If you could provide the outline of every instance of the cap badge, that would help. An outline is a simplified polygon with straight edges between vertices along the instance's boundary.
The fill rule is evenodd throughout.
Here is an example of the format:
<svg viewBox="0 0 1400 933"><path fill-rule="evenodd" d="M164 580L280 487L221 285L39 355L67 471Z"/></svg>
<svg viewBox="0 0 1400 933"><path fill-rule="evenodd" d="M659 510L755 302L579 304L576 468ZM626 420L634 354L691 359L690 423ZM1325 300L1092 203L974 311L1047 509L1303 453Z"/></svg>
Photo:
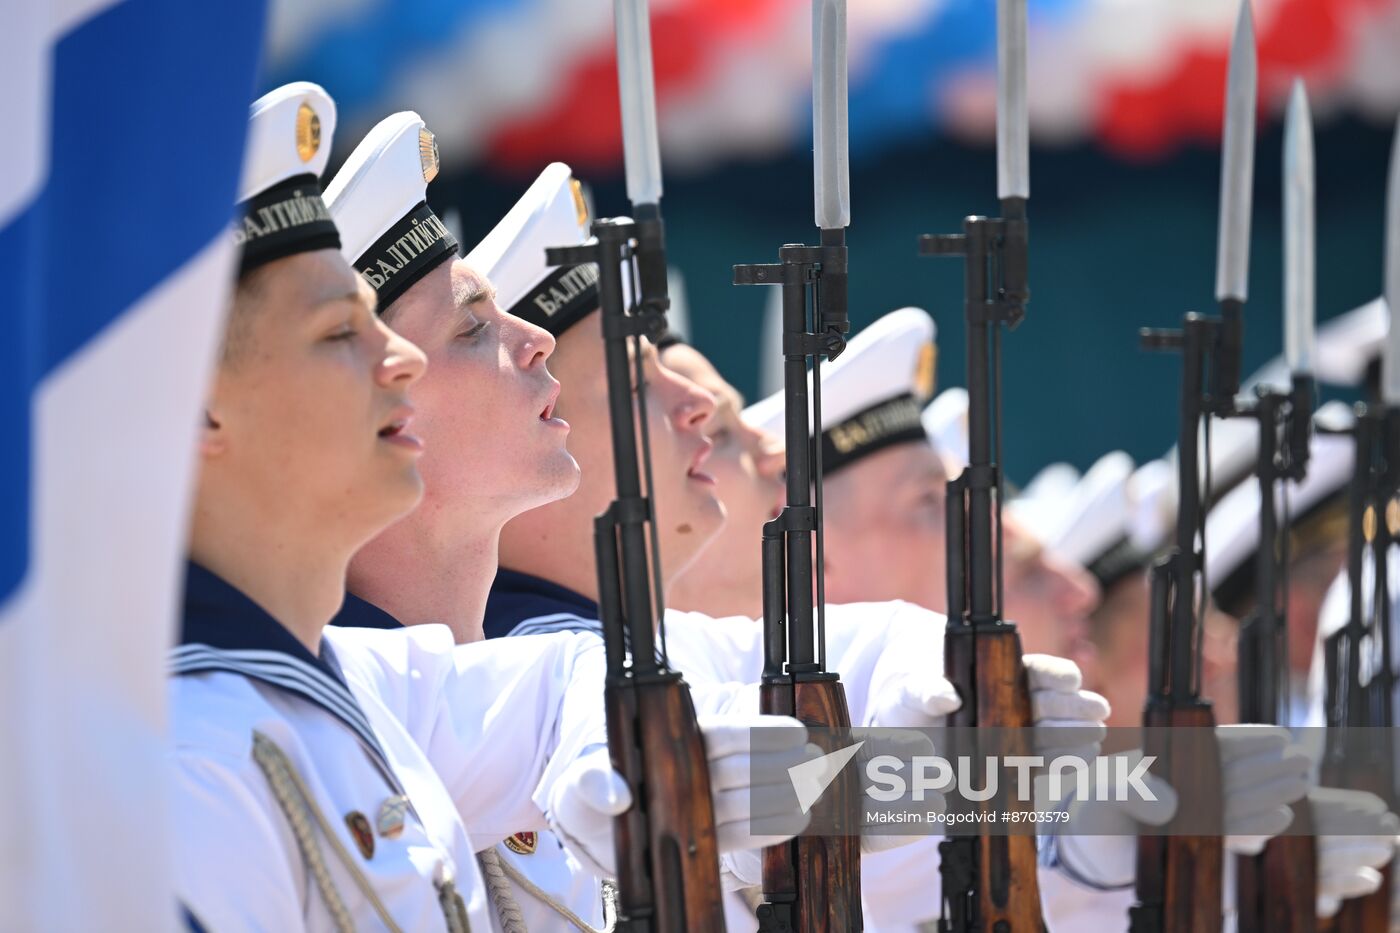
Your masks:
<svg viewBox="0 0 1400 933"><path fill-rule="evenodd" d="M571 177L569 181L577 216L577 222L581 228L587 225L589 218L588 210L581 184L578 180Z"/></svg>
<svg viewBox="0 0 1400 933"><path fill-rule="evenodd" d="M521 855L530 855L536 851L538 843L538 836L536 832L528 831L513 834L504 840L505 845L512 851Z"/></svg>
<svg viewBox="0 0 1400 933"><path fill-rule="evenodd" d="M295 129L295 137L297 153L302 162L309 162L319 150L321 142L321 123L319 117L310 105L304 102L298 107Z"/></svg>
<svg viewBox="0 0 1400 933"><path fill-rule="evenodd" d="M376 826L378 832L381 837L391 840L398 838L403 832L409 803L407 797L400 795L395 795L386 799L381 805L377 813Z"/></svg>
<svg viewBox="0 0 1400 933"><path fill-rule="evenodd" d="M424 181L430 183L437 175L439 171L439 153L434 135L424 127L420 127L419 134L419 141L420 159Z"/></svg>
<svg viewBox="0 0 1400 933"><path fill-rule="evenodd" d="M363 857L367 860L372 859L375 846L373 833L368 820L364 814L357 810L349 812L344 818L351 835Z"/></svg>
<svg viewBox="0 0 1400 933"><path fill-rule="evenodd" d="M917 363L914 382L917 395L921 400L930 398L933 394L936 381L936 369L937 351L935 343L930 341L921 348Z"/></svg>

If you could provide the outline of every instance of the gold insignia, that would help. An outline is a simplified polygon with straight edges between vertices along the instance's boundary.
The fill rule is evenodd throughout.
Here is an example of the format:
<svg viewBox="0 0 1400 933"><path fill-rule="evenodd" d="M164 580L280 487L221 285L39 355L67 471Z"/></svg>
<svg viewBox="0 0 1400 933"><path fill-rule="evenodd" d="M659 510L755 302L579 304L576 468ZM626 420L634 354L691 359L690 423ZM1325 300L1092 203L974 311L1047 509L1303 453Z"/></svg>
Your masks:
<svg viewBox="0 0 1400 933"><path fill-rule="evenodd" d="M1392 536L1400 535L1400 501L1392 499L1387 503L1386 510L1386 517L1388 530Z"/></svg>
<svg viewBox="0 0 1400 933"><path fill-rule="evenodd" d="M375 846L373 833L368 820L364 814L359 811L352 811L344 817L346 825L363 857L367 860L372 859Z"/></svg>
<svg viewBox="0 0 1400 933"><path fill-rule="evenodd" d="M530 855L536 851L538 844L538 836L535 831L517 833L504 839L505 845L512 851L521 855Z"/></svg>
<svg viewBox="0 0 1400 933"><path fill-rule="evenodd" d="M419 147L421 164L424 180L429 183L436 177L439 171L439 155L434 135L424 127L420 127L419 134Z"/></svg>
<svg viewBox="0 0 1400 933"><path fill-rule="evenodd" d="M297 113L295 131L296 150L301 161L308 162L315 156L319 149L321 142L321 123L319 117L310 105L304 102L299 107Z"/></svg>
<svg viewBox="0 0 1400 933"><path fill-rule="evenodd" d="M929 341L921 349L916 368L914 381L916 394L920 400L926 400L932 397L935 388L937 351L935 343Z"/></svg>
<svg viewBox="0 0 1400 933"><path fill-rule="evenodd" d="M1377 516L1374 506L1367 506L1363 515L1362 526L1364 540L1369 543L1374 541L1377 529Z"/></svg>
<svg viewBox="0 0 1400 933"><path fill-rule="evenodd" d="M570 185L576 210L578 224L581 228L587 225L589 218L588 210L580 182L576 179L570 177Z"/></svg>
<svg viewBox="0 0 1400 933"><path fill-rule="evenodd" d="M395 795L386 799L381 805L377 814L376 827L379 834L383 838L392 840L398 838L404 830L406 816L408 809L408 799L401 795Z"/></svg>

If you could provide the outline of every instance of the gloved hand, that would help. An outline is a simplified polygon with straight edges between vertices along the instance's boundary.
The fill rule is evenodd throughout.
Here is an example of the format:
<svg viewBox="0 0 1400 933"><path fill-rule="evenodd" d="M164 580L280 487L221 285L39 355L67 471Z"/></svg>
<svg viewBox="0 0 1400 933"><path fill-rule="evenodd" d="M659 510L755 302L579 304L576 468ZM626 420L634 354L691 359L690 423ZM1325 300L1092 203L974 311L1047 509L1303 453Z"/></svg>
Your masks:
<svg viewBox="0 0 1400 933"><path fill-rule="evenodd" d="M624 778L612 768L607 747L602 746L581 756L569 766L556 782L552 791L547 814L552 830L590 871L602 877L616 876L613 831L613 818L627 810L632 805L632 796Z"/></svg>
<svg viewBox="0 0 1400 933"><path fill-rule="evenodd" d="M1095 800L1092 778L1088 799L1077 800L1070 806L1068 823L1051 826L1049 830L1059 837L1056 841L1060 868L1076 880L1093 887L1108 889L1129 886L1135 878L1137 842L1137 827L1141 824L1156 826L1164 825L1176 814L1179 797L1168 783L1147 773L1141 781L1157 799L1150 801L1131 794L1127 800ZM1048 809L1047 779L1041 776L1037 781L1037 795L1041 809ZM1132 771L1144 753L1135 749L1120 756L1128 759L1128 769ZM1118 773L1115 767L1109 774Z"/></svg>
<svg viewBox="0 0 1400 933"><path fill-rule="evenodd" d="M1108 701L1097 693L1081 689L1082 675L1074 661L1043 654L1024 655L1023 663L1027 671L1035 726L1035 753L1044 756L1048 762L1057 757L1071 755L1090 761L1098 755L1100 745L1106 734L1105 722L1110 712Z"/></svg>
<svg viewBox="0 0 1400 933"><path fill-rule="evenodd" d="M876 727L914 729L941 727L946 724L946 716L962 707L962 702L953 684L944 677L932 671L907 673L889 682L874 700L870 724Z"/></svg>
<svg viewBox="0 0 1400 933"><path fill-rule="evenodd" d="M1225 848L1234 855L1257 855L1270 838L1286 829L1293 818L1289 805L1303 797L1309 791L1311 762L1305 750L1293 743L1288 732L1280 727L1245 724L1218 726L1216 732L1221 758L1224 805Z"/></svg>
<svg viewBox="0 0 1400 933"><path fill-rule="evenodd" d="M821 756L822 750L807 742L807 728L798 720L786 716L724 714L700 717L699 724L704 740L710 776L719 848L722 853L771 846L790 839L809 822L795 807L789 768ZM796 831L775 835L753 835L749 820L779 820ZM756 736L752 730L762 728Z"/></svg>
<svg viewBox="0 0 1400 933"><path fill-rule="evenodd" d="M800 721L790 717L750 714L700 716L699 724L704 737L714 802L722 877L727 890L761 884L761 848L786 841L807 825L810 817L795 810L789 768L822 755L821 748L807 743L807 731ZM792 833L757 835L751 832L751 818L770 824L775 820ZM762 727L761 734L751 730Z"/></svg>
<svg viewBox="0 0 1400 933"><path fill-rule="evenodd" d="M1343 900L1370 894L1379 889L1382 879L1379 869L1393 858L1400 838L1400 818L1388 811L1382 799L1370 793L1314 786L1307 794L1317 838L1317 913L1325 919L1337 914Z"/></svg>
<svg viewBox="0 0 1400 933"><path fill-rule="evenodd" d="M717 715L700 718L714 806L718 847L722 854L765 847L787 840L807 825L807 817L794 808L788 768L821 755L820 749L806 743L806 727L791 717L755 715ZM612 828L613 818L629 809L633 799L624 777L613 770L606 746L583 755L561 775L553 790L549 808L550 825L570 849L595 872L605 877L616 875ZM753 872L756 858L751 861L724 859L724 866L748 884L761 882L761 871ZM788 832L776 835L754 835L750 830L750 819L778 819ZM751 743L751 729L763 727L758 743Z"/></svg>

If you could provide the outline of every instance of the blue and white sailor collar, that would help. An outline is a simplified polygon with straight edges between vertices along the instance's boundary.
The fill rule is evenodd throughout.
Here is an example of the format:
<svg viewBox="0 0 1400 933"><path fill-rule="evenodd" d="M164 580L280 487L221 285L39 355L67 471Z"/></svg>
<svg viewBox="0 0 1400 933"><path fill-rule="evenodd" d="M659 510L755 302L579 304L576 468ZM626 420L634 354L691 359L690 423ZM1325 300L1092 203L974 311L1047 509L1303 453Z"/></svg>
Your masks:
<svg viewBox="0 0 1400 933"><path fill-rule="evenodd" d="M399 785L375 733L348 686L330 645L323 640L317 657L286 628L244 593L202 566L190 561L187 565L180 642L170 654L170 672L174 677L220 671L235 673L294 694L330 713L355 733L391 785Z"/></svg>
<svg viewBox="0 0 1400 933"><path fill-rule="evenodd" d="M402 622L378 606L347 591L341 609L329 624L339 627L390 630L405 628Z"/></svg>
<svg viewBox="0 0 1400 933"><path fill-rule="evenodd" d="M566 631L590 631L602 634L598 606L596 602L568 588L532 575L502 568L497 571L484 611L483 630L486 638Z"/></svg>

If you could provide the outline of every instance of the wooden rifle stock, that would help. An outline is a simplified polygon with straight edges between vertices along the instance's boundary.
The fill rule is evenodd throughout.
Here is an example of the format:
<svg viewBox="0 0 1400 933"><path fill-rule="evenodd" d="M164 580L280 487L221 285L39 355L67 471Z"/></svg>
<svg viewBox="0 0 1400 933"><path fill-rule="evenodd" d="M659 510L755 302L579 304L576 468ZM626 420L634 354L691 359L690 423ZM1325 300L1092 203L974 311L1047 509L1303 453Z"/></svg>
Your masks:
<svg viewBox="0 0 1400 933"><path fill-rule="evenodd" d="M763 850L763 885L765 898L776 911L760 915L760 930L854 931L862 928L859 877L860 837L853 833L827 836L801 835L787 843ZM792 684L765 684L761 689L761 711L767 714L794 716L808 725L826 727L834 723L849 723L845 692L835 677ZM844 815L857 813L859 788L847 773L842 775L827 789L812 810L813 821L844 821ZM825 753L837 750L824 741L818 741ZM778 920L783 914L790 918L785 928Z"/></svg>
<svg viewBox="0 0 1400 933"><path fill-rule="evenodd" d="M945 673L964 699L963 707L949 716L948 726L1006 727L1025 730L1019 735L1028 736L1033 723L1027 672L1023 666L1021 644L1014 625L1000 624L974 631L971 626L950 626L945 642ZM1036 837L1029 835L982 835L976 840L975 865L979 883L973 888L968 908L974 911L978 930L1038 931L1044 929L1038 883ZM1003 793L979 806L982 811L1006 810L1011 804ZM1030 755L1032 748L1006 748L1004 754Z"/></svg>
<svg viewBox="0 0 1400 933"><path fill-rule="evenodd" d="M613 767L626 778L630 787L643 789L643 798L617 820L615 831L618 870L619 913L634 923L648 917L646 928L654 931L724 930L723 905L715 895L721 889L708 768L690 694L679 676L673 673L646 683L608 686L605 696ZM642 749L674 749L674 755L647 755L643 761Z"/></svg>

